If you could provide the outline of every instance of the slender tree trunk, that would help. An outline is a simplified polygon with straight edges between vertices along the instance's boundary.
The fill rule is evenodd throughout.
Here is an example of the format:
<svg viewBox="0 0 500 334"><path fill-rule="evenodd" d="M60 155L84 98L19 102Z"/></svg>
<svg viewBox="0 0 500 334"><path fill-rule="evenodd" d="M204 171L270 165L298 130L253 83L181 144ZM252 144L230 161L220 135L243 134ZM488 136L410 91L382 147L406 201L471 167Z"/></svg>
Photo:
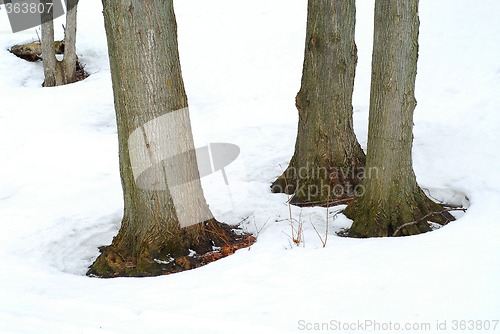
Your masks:
<svg viewBox="0 0 500 334"><path fill-rule="evenodd" d="M64 84L73 83L77 81L76 72L77 57L76 52L76 43L77 21L77 8L78 0L66 0L67 13L66 14L66 24L64 38L65 45L63 62L64 72Z"/></svg>
<svg viewBox="0 0 500 334"><path fill-rule="evenodd" d="M52 87L60 84L62 80L62 72L58 65L58 61L55 55L53 15L52 8L50 11L44 12L42 14L42 23L41 30L42 40L41 42L42 48L44 75L45 80L43 86L46 87ZM44 8L49 8L48 4L50 0L40 0L45 5Z"/></svg>
<svg viewBox="0 0 500 334"><path fill-rule="evenodd" d="M212 243L219 234L219 224L213 219L204 197L199 178L188 110L188 104L181 72L178 49L176 23L172 0L145 1L141 0L103 0L104 12L118 129L120 168L124 197L124 215L119 233L113 240L112 245L102 249L102 253L89 270L89 274L107 277L118 276L139 276L161 274L175 270L176 262L172 260L188 255L191 250L201 253L212 250Z"/></svg>
<svg viewBox="0 0 500 334"><path fill-rule="evenodd" d="M434 215L421 221L424 216L432 212L440 211L441 207L427 198L417 184L412 165L412 141L413 115L416 105L415 92L415 82L417 70L419 21L418 14L418 0L375 0L375 20L373 50L368 145L367 151L366 176L363 185L365 189L364 195L355 199L345 210L346 216L354 220L349 235L357 237L376 237L391 236L402 224L417 221L421 222L404 227L398 235L411 235L431 230L426 220L444 223L453 218L449 215Z"/></svg>
<svg viewBox="0 0 500 334"><path fill-rule="evenodd" d="M301 88L296 97L296 104L299 114L298 131L294 154L287 169L272 185L272 192L284 192L294 195L291 202L298 205L306 205L354 196L357 185L361 182L365 157L353 131L352 106L352 97L357 59L357 51L354 39L355 27L355 0L309 0L308 7L307 28Z"/></svg>
<svg viewBox="0 0 500 334"><path fill-rule="evenodd" d="M43 87L51 87L77 82L76 71L76 65L77 61L76 50L77 9L78 0L67 0L66 4L68 9L66 16L66 22L64 46L64 56L62 61L57 60L55 46L54 37L53 14L52 9L48 12L42 12L42 39L41 44L43 60L44 74L45 79ZM40 0L45 4L45 8L51 8L47 3L51 2L48 0Z"/></svg>

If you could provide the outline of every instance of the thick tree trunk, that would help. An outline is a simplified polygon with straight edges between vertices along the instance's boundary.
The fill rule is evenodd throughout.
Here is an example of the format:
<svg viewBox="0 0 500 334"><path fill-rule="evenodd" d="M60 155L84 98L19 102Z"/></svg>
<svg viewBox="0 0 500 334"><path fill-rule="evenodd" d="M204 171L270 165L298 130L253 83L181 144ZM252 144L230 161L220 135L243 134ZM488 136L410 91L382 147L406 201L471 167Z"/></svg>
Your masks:
<svg viewBox="0 0 500 334"><path fill-rule="evenodd" d="M365 193L349 204L344 213L354 221L348 235L356 237L376 237L391 236L402 224L421 220L425 215L442 209L439 205L429 200L417 184L412 165L412 141L413 115L416 104L414 92L417 69L419 20L418 15L418 0L375 0L375 20L372 65L372 72L369 125L366 172L364 183ZM431 230L426 220L445 223L454 218L448 215L434 215L418 223L403 228L397 235L411 235Z"/></svg>
<svg viewBox="0 0 500 334"><path fill-rule="evenodd" d="M309 0L308 7L307 28L301 88L296 97L296 104L299 114L298 131L294 154L287 169L272 185L272 192L285 192L294 195L291 202L298 205L324 204L330 201L353 196L357 186L361 180L365 157L353 131L352 109L352 97L357 59L357 51L354 39L355 25L355 0Z"/></svg>
<svg viewBox="0 0 500 334"><path fill-rule="evenodd" d="M104 12L118 129L120 168L124 197L124 216L120 230L110 246L102 249L102 253L87 273L105 277L157 275L175 271L175 266L185 266L175 259L184 258L193 250L200 254L212 250L212 242L222 235L219 223L213 219L204 197L199 178L188 110L188 104L183 82L179 58L175 17L172 0L147 1L137 0L103 0Z"/></svg>

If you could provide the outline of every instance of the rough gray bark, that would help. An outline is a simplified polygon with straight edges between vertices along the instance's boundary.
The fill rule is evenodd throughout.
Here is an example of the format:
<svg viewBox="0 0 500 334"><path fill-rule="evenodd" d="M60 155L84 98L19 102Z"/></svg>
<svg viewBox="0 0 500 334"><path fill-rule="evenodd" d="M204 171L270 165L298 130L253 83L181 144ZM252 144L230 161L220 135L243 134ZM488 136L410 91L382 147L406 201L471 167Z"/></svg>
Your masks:
<svg viewBox="0 0 500 334"><path fill-rule="evenodd" d="M42 13L42 26L41 33L42 37L41 44L44 72L44 87L52 87L72 83L77 81L76 72L76 62L77 62L76 47L77 6L78 0L67 0L67 8L71 8L66 12L66 22L64 46L64 56L62 61L57 60L56 55L56 48L54 42L54 37L53 14L52 10ZM40 0L45 4L44 8L50 8L46 4L53 2L50 0Z"/></svg>
<svg viewBox="0 0 500 334"><path fill-rule="evenodd" d="M62 84L62 72L58 64L55 54L54 36L53 15L52 9L49 11L44 11L42 14L42 20L41 33L42 37L41 41L42 47L43 62L44 76L45 80L43 85L46 87L51 87ZM44 8L48 8L47 3L52 2L49 0L40 0L45 5Z"/></svg>
<svg viewBox="0 0 500 334"><path fill-rule="evenodd" d="M76 54L76 44L77 22L77 10L78 0L66 0L67 13L66 14L66 24L64 36L65 47L64 50L63 66L64 76L64 84L72 83L77 81L76 72L77 55Z"/></svg>
<svg viewBox="0 0 500 334"><path fill-rule="evenodd" d="M296 98L296 104L299 114L298 131L294 154L287 169L272 185L272 191L294 194L291 203L298 205L324 204L330 201L353 196L356 187L361 181L365 157L353 131L352 106L352 97L357 59L357 51L354 39L355 27L355 0L309 0L308 9L306 38L301 86Z"/></svg>
<svg viewBox="0 0 500 334"><path fill-rule="evenodd" d="M173 260L188 255L190 249L202 253L212 249L212 232L217 233L217 223L212 217L204 197L199 178L189 116L187 110L188 104L181 72L178 49L176 22L172 0L145 1L139 0L103 0L104 14L112 78L118 130L120 169L124 198L124 215L119 233L113 240L112 245L102 249L102 253L89 270L89 274L106 277L119 276L141 276L163 274L172 270Z"/></svg>
<svg viewBox="0 0 500 334"><path fill-rule="evenodd" d="M415 82L417 70L419 21L418 14L418 0L375 0L375 14L369 124L366 171L364 183L365 193L350 203L344 213L354 221L348 235L356 237L376 237L391 236L404 223L421 220L425 215L442 209L439 205L429 200L417 184L412 165L413 115L416 106L415 91ZM412 235L430 230L427 220L444 223L454 218L448 215L432 215L419 223L404 227L398 235Z"/></svg>

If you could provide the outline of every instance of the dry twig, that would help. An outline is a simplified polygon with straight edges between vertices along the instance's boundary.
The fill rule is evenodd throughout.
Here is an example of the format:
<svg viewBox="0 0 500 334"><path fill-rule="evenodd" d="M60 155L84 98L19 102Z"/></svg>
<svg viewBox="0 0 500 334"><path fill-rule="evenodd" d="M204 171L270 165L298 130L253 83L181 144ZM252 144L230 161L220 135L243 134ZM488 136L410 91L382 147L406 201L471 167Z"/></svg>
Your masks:
<svg viewBox="0 0 500 334"><path fill-rule="evenodd" d="M402 225L396 229L392 236L394 237L395 236L404 228L418 223L431 216L439 214L442 214L446 212L455 211L461 211L465 212L468 210L465 208L444 208L443 210L439 211L431 212L425 215L420 219L415 221L409 222Z"/></svg>

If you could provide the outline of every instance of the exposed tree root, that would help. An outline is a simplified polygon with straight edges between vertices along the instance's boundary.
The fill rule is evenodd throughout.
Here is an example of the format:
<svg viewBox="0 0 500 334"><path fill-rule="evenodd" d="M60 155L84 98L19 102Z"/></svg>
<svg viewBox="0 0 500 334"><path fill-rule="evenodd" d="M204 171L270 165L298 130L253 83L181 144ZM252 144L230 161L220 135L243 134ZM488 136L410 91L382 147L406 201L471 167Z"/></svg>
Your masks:
<svg viewBox="0 0 500 334"><path fill-rule="evenodd" d="M403 198L401 197L391 203L387 200L367 203L361 198L354 199L349 205L344 212L346 216L354 221L352 226L345 234L346 236L362 238L373 237L405 236L414 235L431 231L432 229L429 222L445 225L456 219L448 212L452 209L447 209L426 197L421 191L411 196Z"/></svg>
<svg viewBox="0 0 500 334"><path fill-rule="evenodd" d="M314 206L332 206L333 203L344 204L348 202L357 195L358 191L364 176L362 168L355 169L340 167L310 167L301 169L298 174L293 166L289 166L285 172L270 186L273 193L284 193L289 195L293 195L290 200L290 204L303 207ZM310 171L317 171L307 174L299 175L303 170Z"/></svg>
<svg viewBox="0 0 500 334"><path fill-rule="evenodd" d="M43 60L41 46L41 42L33 42L31 43L16 45L12 46L9 51L13 54L20 58L30 62L35 62ZM77 60L76 63L76 77L77 81L81 81L85 79L91 75L85 70L85 66ZM64 40L62 41L55 41L55 54L64 54Z"/></svg>
<svg viewBox="0 0 500 334"><path fill-rule="evenodd" d="M19 45L15 45L11 47L9 51L18 57L31 62L33 62L43 59L39 56L43 53L42 52L41 42L33 42ZM55 41L54 45L56 54L64 54L64 41Z"/></svg>
<svg viewBox="0 0 500 334"><path fill-rule="evenodd" d="M185 249L175 254L165 254L153 256L147 251L141 252L140 256L125 255L127 249L118 249L115 245L105 246L100 248L101 254L91 267L87 273L88 276L105 278L120 277L144 277L164 275L180 272L200 267L204 265L232 254L238 249L249 247L257 240L252 235L244 233L226 224L213 220L208 222L202 223L204 230L200 237L185 247Z"/></svg>
<svg viewBox="0 0 500 334"><path fill-rule="evenodd" d="M445 219L445 222L441 223L441 225L445 225L449 222L456 219L450 219L449 213L447 212L460 210L465 212L467 210L464 208L444 208L443 210L429 213L424 216L419 220L406 223L397 228L394 232L392 236L396 236L400 235L402 229L416 224L420 224L421 222L425 222L427 218L429 218L440 215Z"/></svg>

